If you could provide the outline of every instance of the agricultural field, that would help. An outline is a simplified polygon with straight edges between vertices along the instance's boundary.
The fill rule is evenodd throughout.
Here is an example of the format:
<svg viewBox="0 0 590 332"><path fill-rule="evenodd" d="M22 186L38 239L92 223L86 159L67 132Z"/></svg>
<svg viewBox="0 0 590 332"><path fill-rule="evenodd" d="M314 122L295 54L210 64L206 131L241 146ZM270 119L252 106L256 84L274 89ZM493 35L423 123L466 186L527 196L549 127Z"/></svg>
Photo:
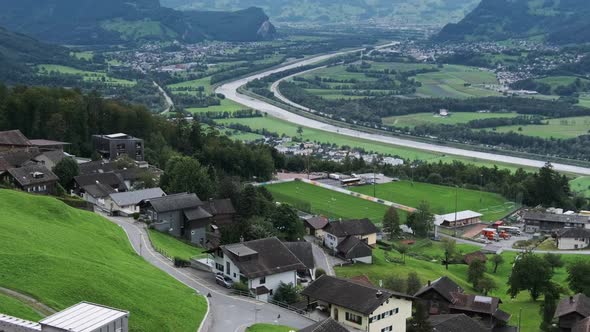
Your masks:
<svg viewBox="0 0 590 332"><path fill-rule="evenodd" d="M328 217L332 219L357 219L368 218L376 224L381 224L384 215L388 208L384 205L369 201L302 182L297 181L270 185L266 187L273 195L276 201L290 204L300 210ZM406 214L400 210L400 218L405 221Z"/></svg>
<svg viewBox="0 0 590 332"><path fill-rule="evenodd" d="M39 75L48 75L54 72L59 74L68 75L72 75L81 76L84 81L93 82L102 82L108 84L126 86L134 86L137 82L123 79L114 78L105 73L101 72L96 72L81 70L71 67L59 65L51 65L45 64L43 65L38 65L37 67Z"/></svg>
<svg viewBox="0 0 590 332"><path fill-rule="evenodd" d="M0 292L0 313L19 318L34 321L38 321L44 317L29 306L25 303L17 299L4 294Z"/></svg>
<svg viewBox="0 0 590 332"><path fill-rule="evenodd" d="M383 119L383 124L399 127L408 127L412 128L419 125L430 124L464 124L474 120L494 118L512 118L519 115L516 113L488 113L466 112L455 112L457 113L452 113L447 117L442 117L437 114L427 113L420 113L401 116L388 117Z"/></svg>
<svg viewBox="0 0 590 332"><path fill-rule="evenodd" d="M212 93L212 89L210 81L211 77L208 76L203 78L189 81L172 84L167 86L173 94L179 93L197 95L200 93L196 89L200 87L203 89L202 94L208 95ZM193 89L196 91L182 91L187 88Z"/></svg>
<svg viewBox="0 0 590 332"><path fill-rule="evenodd" d="M590 176L585 176L587 177L580 177L570 181L570 187L572 191L577 192L582 194L586 197L590 198Z"/></svg>
<svg viewBox="0 0 590 332"><path fill-rule="evenodd" d="M246 332L287 332L294 331L294 329L287 326L280 325L266 324L254 324L246 329Z"/></svg>
<svg viewBox="0 0 590 332"><path fill-rule="evenodd" d="M237 111L247 109L247 108L243 106L228 99L220 99L220 105L217 105L200 108L187 108L186 111L194 114L210 112L224 112L233 113Z"/></svg>
<svg viewBox="0 0 590 332"><path fill-rule="evenodd" d="M566 139L573 138L590 133L590 116L583 116L581 117L559 118L547 120L548 125L537 125L507 126L494 128L496 132L516 132L523 135L534 136L544 138Z"/></svg>
<svg viewBox="0 0 590 332"><path fill-rule="evenodd" d="M571 76L549 76L543 78L537 79L534 81L547 84L551 86L551 91L554 91L554 89L560 86L566 86L571 84L575 82L578 78L579 77ZM580 79L582 83L586 84L590 81L582 78Z"/></svg>
<svg viewBox="0 0 590 332"><path fill-rule="evenodd" d="M466 210L471 210L479 212L483 214L482 219L486 221L495 221L505 216L513 210L515 206L500 195L496 194L460 188L456 190L456 188L425 183L406 181L399 181L375 186L377 197L385 200L398 203L412 207L418 207L421 201L428 202L433 212L437 214L443 214L450 213L455 211L455 201L457 196L457 206L459 211ZM373 186L353 187L351 190L357 192L368 195L373 195Z"/></svg>
<svg viewBox="0 0 590 332"><path fill-rule="evenodd" d="M94 57L94 52L92 51L80 51L78 52L71 52L71 54L70 55L78 59L83 60L89 61L93 59Z"/></svg>
<svg viewBox="0 0 590 332"><path fill-rule="evenodd" d="M156 230L150 229L149 232L149 236L153 246L155 248L166 256L171 258L178 257L187 260L194 258L201 258L207 256L202 252L206 249L196 247L181 241L167 234L165 234Z"/></svg>
<svg viewBox="0 0 590 332"><path fill-rule="evenodd" d="M89 301L130 311L130 331L154 332L169 331L195 331L204 317L207 307L206 299L138 256L132 248L125 233L120 227L93 213L71 208L53 198L37 196L9 190L0 190L0 259L1 269L12 273L0 273L0 286L24 293L57 310L62 310L81 301ZM166 306L154 306L153 303L166 303Z"/></svg>
<svg viewBox="0 0 590 332"><path fill-rule="evenodd" d="M422 86L417 89L416 95L420 97L447 98L465 98L495 96L501 96L502 94L498 92L484 88L484 85L494 85L498 84L495 74L491 72L472 67L457 65L446 65L438 72L426 73L415 76L416 80L422 83Z"/></svg>

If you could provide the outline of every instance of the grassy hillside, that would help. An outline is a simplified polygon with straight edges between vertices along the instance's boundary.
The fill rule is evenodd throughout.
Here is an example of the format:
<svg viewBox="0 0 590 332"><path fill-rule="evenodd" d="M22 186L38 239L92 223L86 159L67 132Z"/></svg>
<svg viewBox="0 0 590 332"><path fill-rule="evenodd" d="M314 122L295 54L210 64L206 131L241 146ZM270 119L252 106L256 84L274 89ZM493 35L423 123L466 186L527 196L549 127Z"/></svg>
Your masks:
<svg viewBox="0 0 590 332"><path fill-rule="evenodd" d="M4 314L19 318L24 319L35 321L39 320L43 317L26 304L17 299L8 296L0 293L0 314Z"/></svg>
<svg viewBox="0 0 590 332"><path fill-rule="evenodd" d="M94 214L70 208L53 198L34 196L14 191L0 190L0 259L0 286L30 295L49 306L58 310L63 309L80 301L90 301L130 311L130 331L195 331L203 318L206 310L206 302L204 298L136 255L129 243L126 234L117 226Z"/></svg>

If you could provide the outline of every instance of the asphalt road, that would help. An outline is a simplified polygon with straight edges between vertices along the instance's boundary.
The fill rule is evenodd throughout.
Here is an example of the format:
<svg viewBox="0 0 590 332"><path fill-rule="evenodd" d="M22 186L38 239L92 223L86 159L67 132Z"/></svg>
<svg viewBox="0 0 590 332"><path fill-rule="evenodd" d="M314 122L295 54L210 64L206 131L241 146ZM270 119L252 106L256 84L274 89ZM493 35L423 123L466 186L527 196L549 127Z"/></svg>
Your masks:
<svg viewBox="0 0 590 332"><path fill-rule="evenodd" d="M271 74L315 63L353 51L347 51L314 57L293 63L221 85L216 89L216 93L221 93L231 100L275 117L301 126L351 137L360 138L371 141L444 154L510 164L526 167L542 168L546 162L537 160L462 149L421 142L378 134L372 134L325 123L292 113L284 109L256 99L238 93L237 89L251 81L262 78ZM553 163L554 169L559 171L584 175L590 175L590 168L576 166L558 163ZM275 83L273 92L278 96Z"/></svg>
<svg viewBox="0 0 590 332"><path fill-rule="evenodd" d="M111 217L102 215L122 227L126 233L133 248L139 254L148 262L167 273L179 281L193 289L198 293L204 295L211 294L209 300L209 311L200 332L241 332L254 323L265 323L286 325L298 329L308 326L315 323L309 319L274 305L243 297L230 295L228 290L215 284L213 273L202 272L189 268L179 269L174 267L172 263L163 256L153 250L147 236L147 232L143 224L134 222L127 218Z"/></svg>

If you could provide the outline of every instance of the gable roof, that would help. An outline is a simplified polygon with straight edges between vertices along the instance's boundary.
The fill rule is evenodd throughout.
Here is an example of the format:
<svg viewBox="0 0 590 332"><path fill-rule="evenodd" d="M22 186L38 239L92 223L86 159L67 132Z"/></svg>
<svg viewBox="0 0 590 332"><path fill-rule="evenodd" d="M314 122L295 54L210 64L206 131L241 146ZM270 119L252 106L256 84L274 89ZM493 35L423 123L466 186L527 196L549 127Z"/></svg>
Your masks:
<svg viewBox="0 0 590 332"><path fill-rule="evenodd" d="M571 297L565 298L561 300L558 304L555 315L556 318L572 313L577 313L584 317L590 316L590 298L584 295L579 293Z"/></svg>
<svg viewBox="0 0 590 332"><path fill-rule="evenodd" d="M338 221L329 222L325 227L324 231L333 235L337 237L345 237L351 235L365 235L377 233L378 231L377 227L368 219L362 219L358 220Z"/></svg>
<svg viewBox="0 0 590 332"><path fill-rule="evenodd" d="M346 308L365 315L369 315L376 309L391 297L395 297L404 299L413 300L411 296L355 282L351 280L326 275L322 275L300 293L311 298Z"/></svg>
<svg viewBox="0 0 590 332"><path fill-rule="evenodd" d="M312 244L304 241L299 242L284 242L285 246L309 269L313 269L315 266L313 252Z"/></svg>
<svg viewBox="0 0 590 332"><path fill-rule="evenodd" d="M566 228L561 230L557 232L557 237L560 238L590 238L590 230L583 228L576 227L574 228Z"/></svg>
<svg viewBox="0 0 590 332"><path fill-rule="evenodd" d="M75 182L81 187L99 183L110 186L113 188L123 191L128 189L125 184L122 178L118 174L111 172L107 173L99 173L93 174L81 175L74 177Z"/></svg>
<svg viewBox="0 0 590 332"><path fill-rule="evenodd" d="M502 303L500 299L495 297L477 295L453 292L451 293L453 297L453 301L449 308L463 311L487 314L492 315L498 319L505 321L509 320L510 315L498 309L499 304Z"/></svg>
<svg viewBox="0 0 590 332"><path fill-rule="evenodd" d="M8 151L0 152L0 170L6 170L10 168L15 168L25 166L29 164L33 164L32 159L41 153L35 148L27 150L20 150Z"/></svg>
<svg viewBox="0 0 590 332"><path fill-rule="evenodd" d="M306 223L312 228L317 230L318 229L323 229L329 222L330 221L326 218L321 216L317 216L306 219L305 218L305 223Z"/></svg>
<svg viewBox="0 0 590 332"><path fill-rule="evenodd" d="M351 259L363 257L367 257L372 255L372 248L368 244L354 236L348 236L345 240L341 241L336 248L339 253L347 259Z"/></svg>
<svg viewBox="0 0 590 332"><path fill-rule="evenodd" d="M44 156L49 160L55 164L59 163L62 160L66 157L65 153L63 151L59 150L51 150L49 151L45 151L38 155L33 158L33 159L37 160L42 156Z"/></svg>
<svg viewBox="0 0 590 332"><path fill-rule="evenodd" d="M33 146L41 147L45 147L62 146L71 145L71 143L58 141L43 139L31 139L30 142Z"/></svg>
<svg viewBox="0 0 590 332"><path fill-rule="evenodd" d="M523 214L523 219L527 220L542 221L552 222L567 223L588 223L590 218L587 216L561 214L544 213L543 212L528 211Z"/></svg>
<svg viewBox="0 0 590 332"><path fill-rule="evenodd" d="M120 206L136 205L141 201L147 199L151 199L164 196L166 195L161 188L151 188L147 189L120 193L112 193L110 196L113 202Z"/></svg>
<svg viewBox="0 0 590 332"><path fill-rule="evenodd" d="M80 164L79 167L81 176L82 175L97 173L104 173L111 172L117 170L116 165L110 162L106 162L102 160L92 161Z"/></svg>
<svg viewBox="0 0 590 332"><path fill-rule="evenodd" d="M275 237L262 239L222 246L221 249L224 253L238 268L240 272L249 279L261 277L289 271L303 270L307 267L292 253L282 241Z"/></svg>
<svg viewBox="0 0 590 332"><path fill-rule="evenodd" d="M184 215L188 221L195 221L204 219L208 219L212 217L212 215L210 214L205 210L201 207L195 207L197 208L189 209L184 209L183 212Z"/></svg>
<svg viewBox="0 0 590 332"><path fill-rule="evenodd" d="M466 210L464 211L458 211L455 216L455 212L447 214L435 216L435 224L440 226L442 224L446 221L451 222L469 219L482 217L482 214L470 210Z"/></svg>
<svg viewBox="0 0 590 332"><path fill-rule="evenodd" d="M316 323L305 328L298 330L300 332L348 332L348 330L339 323L330 317L322 321Z"/></svg>
<svg viewBox="0 0 590 332"><path fill-rule="evenodd" d="M28 186L37 184L41 184L51 182L56 182L60 179L51 171L44 166L36 165L31 165L19 168L12 168L7 170L10 175L22 186ZM40 177L35 176L38 174Z"/></svg>
<svg viewBox="0 0 590 332"><path fill-rule="evenodd" d="M414 296L419 297L432 289L434 291L451 303L453 299L452 293L457 292L463 292L464 290L457 284L447 276L444 276L430 283L426 286L420 289Z"/></svg>
<svg viewBox="0 0 590 332"><path fill-rule="evenodd" d="M195 209L203 205L202 201L198 197L195 193L180 193L162 197L154 198L147 200L143 200L144 203L151 205L156 212L164 212L182 210L188 210Z"/></svg>
<svg viewBox="0 0 590 332"><path fill-rule="evenodd" d="M214 200L210 200L203 202L203 208L208 212L213 215L231 214L235 214L236 211L230 199L216 199Z"/></svg>
<svg viewBox="0 0 590 332"><path fill-rule="evenodd" d="M489 332L490 330L486 328L481 325L475 320L471 318L464 314L448 314L444 315L434 315L429 317L428 320L430 322L433 332L456 332L460 331L477 332Z"/></svg>
<svg viewBox="0 0 590 332"><path fill-rule="evenodd" d="M33 145L31 143L25 135L23 135L21 131L17 129L17 130L4 131L0 131L0 145L8 146L12 146L29 147Z"/></svg>
<svg viewBox="0 0 590 332"><path fill-rule="evenodd" d="M90 184L83 187L82 188L87 194L95 198L104 198L115 192L115 191L111 186L104 184L100 183L96 183L94 184Z"/></svg>

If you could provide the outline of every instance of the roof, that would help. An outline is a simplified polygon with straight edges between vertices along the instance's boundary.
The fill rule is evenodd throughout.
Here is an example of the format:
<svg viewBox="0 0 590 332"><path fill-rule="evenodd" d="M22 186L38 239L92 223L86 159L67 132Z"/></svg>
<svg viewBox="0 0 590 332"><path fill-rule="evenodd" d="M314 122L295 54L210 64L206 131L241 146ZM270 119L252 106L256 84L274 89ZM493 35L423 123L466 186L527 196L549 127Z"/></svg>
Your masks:
<svg viewBox="0 0 590 332"><path fill-rule="evenodd" d="M71 145L71 143L58 141L42 139L33 139L29 142L34 146L40 147L55 146L60 146Z"/></svg>
<svg viewBox="0 0 590 332"><path fill-rule="evenodd" d="M583 228L575 227L577 228L566 228L561 230L557 232L557 237L560 238L590 238L590 230Z"/></svg>
<svg viewBox="0 0 590 332"><path fill-rule="evenodd" d="M212 217L212 215L210 214L202 208L200 207L195 207L197 208L189 209L184 209L183 212L188 221L194 221L203 219L207 219Z"/></svg>
<svg viewBox="0 0 590 332"><path fill-rule="evenodd" d="M332 318L328 318L322 321L321 321L302 329L298 330L300 332L348 332L348 330L339 323Z"/></svg>
<svg viewBox="0 0 590 332"><path fill-rule="evenodd" d="M110 186L105 184L99 183L95 183L97 184L92 184L84 186L82 188L86 193L95 198L104 198L115 192L115 190Z"/></svg>
<svg viewBox="0 0 590 332"><path fill-rule="evenodd" d="M464 211L460 211L456 213L451 213L443 215L439 215L435 216L435 223L436 225L440 225L446 221L451 222L469 219L482 217L482 214L470 210L466 210Z"/></svg>
<svg viewBox="0 0 590 332"><path fill-rule="evenodd" d="M572 215L560 214L556 214L540 212L532 212L530 211L523 214L523 218L526 220L542 221L552 222L567 223L588 223L589 219L589 216Z"/></svg>
<svg viewBox="0 0 590 332"><path fill-rule="evenodd" d="M586 318L581 320L572 327L571 332L586 332L590 331L590 317L588 317Z"/></svg>
<svg viewBox="0 0 590 332"><path fill-rule="evenodd" d="M244 276L250 279L266 276L289 271L303 270L307 267L292 253L282 241L275 237L262 239L241 243L223 246L221 248L226 256L230 258Z"/></svg>
<svg viewBox="0 0 590 332"><path fill-rule="evenodd" d="M368 219L361 219L359 220L337 221L330 222L326 225L324 229L327 233L331 234L337 237L345 237L351 235L365 235L377 233L378 231L377 227Z"/></svg>
<svg viewBox="0 0 590 332"><path fill-rule="evenodd" d="M137 180L141 178L145 171L144 169L136 168L124 168L126 169L114 170L114 172L118 174L125 180Z"/></svg>
<svg viewBox="0 0 590 332"><path fill-rule="evenodd" d="M93 174L81 175L74 177L75 182L81 187L93 184L101 183L121 190L127 190L126 186L122 178L118 174L111 172L106 173L99 173Z"/></svg>
<svg viewBox="0 0 590 332"><path fill-rule="evenodd" d="M52 151L47 151L43 152L39 155L34 157L34 159L39 159L39 157L44 156L48 159L55 164L59 163L62 159L63 160L66 156L63 151L59 150L50 150Z"/></svg>
<svg viewBox="0 0 590 332"><path fill-rule="evenodd" d="M507 321L511 316L505 312L497 313L499 304L501 303L501 299L494 297L477 295L454 292L452 293L453 299L452 304L448 307L452 309L470 312L481 313L491 315L499 319Z"/></svg>
<svg viewBox="0 0 590 332"><path fill-rule="evenodd" d="M112 193L110 196L111 200L119 206L123 206L134 205L138 204L140 201L164 196L166 195L161 188L152 188L135 191L126 192L120 193Z"/></svg>
<svg viewBox="0 0 590 332"><path fill-rule="evenodd" d="M363 284L350 280L326 275L322 275L301 292L301 294L309 297L318 300L343 307L362 314L369 315L376 309L391 297L397 297L412 300L411 296Z"/></svg>
<svg viewBox="0 0 590 332"><path fill-rule="evenodd" d="M286 242L284 243L291 252L309 269L313 269L315 266L312 244L304 241L300 242Z"/></svg>
<svg viewBox="0 0 590 332"><path fill-rule="evenodd" d="M27 147L32 145L31 143L25 135L23 135L21 131L17 129L17 130L4 131L0 131L0 145L17 146Z"/></svg>
<svg viewBox="0 0 590 332"><path fill-rule="evenodd" d="M444 276L432 282L429 282L429 284L418 291L414 296L417 297L431 290L435 291L449 302L453 301L452 292L463 292L464 290L457 284L448 277Z"/></svg>
<svg viewBox="0 0 590 332"><path fill-rule="evenodd" d="M368 244L354 236L348 236L347 238L339 243L336 249L341 254L347 259L351 259L363 257L367 257L372 255L372 249Z"/></svg>
<svg viewBox="0 0 590 332"><path fill-rule="evenodd" d="M445 315L434 315L429 317L428 320L430 322L433 332L455 332L459 331L480 332L488 332L489 330L481 325L475 320L471 318L464 314L447 314Z"/></svg>
<svg viewBox="0 0 590 332"><path fill-rule="evenodd" d="M230 199L217 199L213 200L209 200L203 203L203 208L208 212L213 215L231 214L235 214L236 211Z"/></svg>
<svg viewBox="0 0 590 332"><path fill-rule="evenodd" d="M56 182L60 179L51 171L44 166L36 165L31 165L19 168L12 168L7 170L10 175L22 186L27 186L51 182Z"/></svg>
<svg viewBox="0 0 590 332"><path fill-rule="evenodd" d="M39 322L43 326L48 326L72 332L91 332L115 320L129 315L128 312L86 302L81 302L69 308L45 318Z"/></svg>
<svg viewBox="0 0 590 332"><path fill-rule="evenodd" d="M489 244L484 247L480 249L481 252L486 253L500 254L503 250L504 249L500 246L492 244Z"/></svg>
<svg viewBox="0 0 590 332"><path fill-rule="evenodd" d="M0 314L0 326L4 326L5 325L1 323L8 323L8 326L14 327L23 328L22 331L34 331L36 330L41 331L41 325L35 322L30 321L15 317L9 316L4 314ZM17 331L21 330L20 328L19 330L15 330Z"/></svg>
<svg viewBox="0 0 590 332"><path fill-rule="evenodd" d="M28 164L33 164L32 159L40 154L39 150L35 148L33 149L29 149L29 151L22 150L8 151L0 152L0 170L6 170L10 168L22 167Z"/></svg>
<svg viewBox="0 0 590 332"><path fill-rule="evenodd" d="M572 297L564 298L559 302L556 310L555 317L560 317L572 313L578 313L584 317L590 316L590 298L589 298L583 294L577 294Z"/></svg>
<svg viewBox="0 0 590 332"><path fill-rule="evenodd" d="M317 230L318 229L323 229L329 222L330 221L326 218L321 216L316 216L305 220L306 223L313 228Z"/></svg>
<svg viewBox="0 0 590 332"><path fill-rule="evenodd" d="M162 197L149 199L143 201L150 204L156 212L163 212L181 210L190 209L194 209L203 205L202 201L198 197L196 194L184 193L180 193Z"/></svg>
<svg viewBox="0 0 590 332"><path fill-rule="evenodd" d="M80 170L80 174L83 175L95 173L105 173L114 171L117 169L115 163L105 162L102 159L97 161L92 161L80 164L79 166Z"/></svg>
<svg viewBox="0 0 590 332"><path fill-rule="evenodd" d="M465 263L469 265L475 260L480 260L484 262L488 261L486 256L483 252L479 251L477 251L464 255L463 258Z"/></svg>

